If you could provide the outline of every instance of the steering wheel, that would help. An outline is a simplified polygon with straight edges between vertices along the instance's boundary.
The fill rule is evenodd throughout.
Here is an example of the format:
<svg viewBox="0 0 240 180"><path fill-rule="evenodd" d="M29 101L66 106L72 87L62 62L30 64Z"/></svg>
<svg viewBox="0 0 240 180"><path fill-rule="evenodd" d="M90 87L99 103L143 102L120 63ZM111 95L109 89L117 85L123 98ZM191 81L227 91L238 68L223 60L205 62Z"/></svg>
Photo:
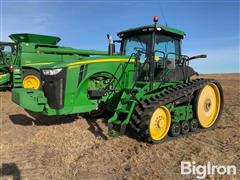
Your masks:
<svg viewBox="0 0 240 180"><path fill-rule="evenodd" d="M144 48L138 47L134 47L134 50L141 53L146 53L146 50Z"/></svg>

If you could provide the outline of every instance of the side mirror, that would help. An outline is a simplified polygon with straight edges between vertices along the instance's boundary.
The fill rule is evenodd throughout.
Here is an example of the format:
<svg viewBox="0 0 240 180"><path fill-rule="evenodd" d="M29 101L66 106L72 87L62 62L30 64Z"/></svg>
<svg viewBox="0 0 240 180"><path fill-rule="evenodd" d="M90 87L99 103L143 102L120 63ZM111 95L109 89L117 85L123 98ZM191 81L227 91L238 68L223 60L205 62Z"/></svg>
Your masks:
<svg viewBox="0 0 240 180"><path fill-rule="evenodd" d="M193 56L188 59L188 61L194 59L203 58L207 58L207 55L206 54L203 54L199 55Z"/></svg>
<svg viewBox="0 0 240 180"><path fill-rule="evenodd" d="M113 39L111 35L107 34L108 42L109 40L108 51L108 55L111 56L115 53L115 45L113 41Z"/></svg>
<svg viewBox="0 0 240 180"><path fill-rule="evenodd" d="M206 54L202 54L195 57L199 58L207 58L207 55Z"/></svg>

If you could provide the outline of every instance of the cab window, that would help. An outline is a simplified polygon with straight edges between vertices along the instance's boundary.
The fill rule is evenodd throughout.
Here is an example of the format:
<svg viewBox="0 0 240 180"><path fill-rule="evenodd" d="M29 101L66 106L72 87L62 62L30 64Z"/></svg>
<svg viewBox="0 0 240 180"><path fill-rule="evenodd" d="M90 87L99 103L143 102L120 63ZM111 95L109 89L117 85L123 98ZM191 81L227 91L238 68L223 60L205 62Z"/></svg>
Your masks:
<svg viewBox="0 0 240 180"><path fill-rule="evenodd" d="M2 45L1 47L1 51L5 53L6 54L12 53L12 47L9 45Z"/></svg>
<svg viewBox="0 0 240 180"><path fill-rule="evenodd" d="M173 59L177 60L179 58L180 52L179 40L172 37L170 37L162 35L156 35L156 39L155 48L156 52L155 53L155 57L160 59L164 58L164 57L169 59Z"/></svg>

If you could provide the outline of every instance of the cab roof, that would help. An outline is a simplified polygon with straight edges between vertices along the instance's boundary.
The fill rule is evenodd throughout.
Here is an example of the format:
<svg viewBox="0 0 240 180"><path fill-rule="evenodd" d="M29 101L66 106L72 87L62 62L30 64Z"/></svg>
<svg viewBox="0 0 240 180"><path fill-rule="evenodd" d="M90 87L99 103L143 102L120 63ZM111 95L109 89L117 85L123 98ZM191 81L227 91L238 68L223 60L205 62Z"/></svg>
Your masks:
<svg viewBox="0 0 240 180"><path fill-rule="evenodd" d="M139 34L141 33L153 31L155 27L157 32L163 32L163 33L178 37L179 38L183 39L185 35L186 34L182 31L181 30L169 27L160 25L156 25L156 26L154 24L152 25L148 25L135 28L128 29L123 31L119 32L117 35L121 38L134 35L139 33Z"/></svg>

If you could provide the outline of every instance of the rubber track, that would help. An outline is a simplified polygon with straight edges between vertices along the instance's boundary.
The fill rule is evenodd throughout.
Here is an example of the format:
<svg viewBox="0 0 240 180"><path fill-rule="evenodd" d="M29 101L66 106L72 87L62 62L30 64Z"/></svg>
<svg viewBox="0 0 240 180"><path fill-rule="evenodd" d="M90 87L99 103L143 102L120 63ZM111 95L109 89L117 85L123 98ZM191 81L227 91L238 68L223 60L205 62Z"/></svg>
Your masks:
<svg viewBox="0 0 240 180"><path fill-rule="evenodd" d="M193 94L204 87L206 85L210 83L213 83L217 85L219 89L222 96L222 106L219 113L218 118L219 119L220 118L223 105L223 95L221 86L216 79L204 79L200 78L198 79L194 79L186 83L180 84L176 86L166 88L166 91L153 96L148 99L142 101L136 106L131 118L131 120L129 123L131 126L136 132L139 137L140 138L148 142L152 142L156 143L149 137L148 126L150 119L147 117L151 117L151 113L152 113L151 109L171 103L183 97L189 96ZM207 129L198 128L197 132L192 132L187 134L197 133L205 130ZM161 142L177 137L171 137L169 136L164 138ZM148 118L149 119L145 119L144 117ZM185 136L187 135L183 135L181 136ZM214 125L215 126L216 122Z"/></svg>

